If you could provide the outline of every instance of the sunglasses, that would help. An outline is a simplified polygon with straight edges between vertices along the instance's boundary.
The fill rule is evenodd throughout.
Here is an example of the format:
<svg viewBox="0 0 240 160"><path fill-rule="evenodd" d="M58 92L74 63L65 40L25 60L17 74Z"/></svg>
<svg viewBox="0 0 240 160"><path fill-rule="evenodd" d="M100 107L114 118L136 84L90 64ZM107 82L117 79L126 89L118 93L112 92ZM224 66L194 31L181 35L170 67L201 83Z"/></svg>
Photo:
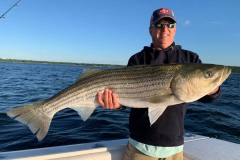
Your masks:
<svg viewBox="0 0 240 160"><path fill-rule="evenodd" d="M175 28L176 24L177 23L156 23L158 24L154 24L152 25L156 28L163 29L166 25L166 27L171 29L174 28Z"/></svg>

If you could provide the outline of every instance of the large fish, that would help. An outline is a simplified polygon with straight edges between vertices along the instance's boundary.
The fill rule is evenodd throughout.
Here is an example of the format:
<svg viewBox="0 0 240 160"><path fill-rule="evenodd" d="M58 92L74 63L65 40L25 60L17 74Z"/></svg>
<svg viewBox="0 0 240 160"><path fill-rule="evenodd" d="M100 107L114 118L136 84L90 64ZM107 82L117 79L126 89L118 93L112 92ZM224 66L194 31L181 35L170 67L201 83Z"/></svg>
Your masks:
<svg viewBox="0 0 240 160"><path fill-rule="evenodd" d="M66 108L71 108L78 112L78 113L85 122L98 105L96 98L96 93L107 88L114 90L119 96L120 104L126 106L134 108L148 108L148 113L150 124L153 124L164 111L169 106L182 103L192 102L197 100L209 93L224 82L231 73L231 69L228 67L220 65L206 64L175 64L171 65L154 65L126 67L122 68L97 71L90 73L85 73L78 81L67 88L61 91L52 97L44 101L20 107L14 108L7 112L7 115L27 125L40 141L46 136L52 119L55 113Z"/></svg>

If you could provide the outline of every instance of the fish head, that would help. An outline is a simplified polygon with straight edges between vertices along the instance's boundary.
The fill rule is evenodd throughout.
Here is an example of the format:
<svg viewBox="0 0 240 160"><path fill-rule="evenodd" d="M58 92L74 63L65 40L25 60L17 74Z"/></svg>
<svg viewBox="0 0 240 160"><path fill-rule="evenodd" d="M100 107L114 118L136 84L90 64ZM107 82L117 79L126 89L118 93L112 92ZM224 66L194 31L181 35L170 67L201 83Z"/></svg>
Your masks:
<svg viewBox="0 0 240 160"><path fill-rule="evenodd" d="M192 102L197 100L208 94L219 86L228 78L231 73L231 71L230 67L225 66L221 65L207 64L186 64L188 65L183 65L172 81L171 86L172 91L175 96L182 101L187 102Z"/></svg>

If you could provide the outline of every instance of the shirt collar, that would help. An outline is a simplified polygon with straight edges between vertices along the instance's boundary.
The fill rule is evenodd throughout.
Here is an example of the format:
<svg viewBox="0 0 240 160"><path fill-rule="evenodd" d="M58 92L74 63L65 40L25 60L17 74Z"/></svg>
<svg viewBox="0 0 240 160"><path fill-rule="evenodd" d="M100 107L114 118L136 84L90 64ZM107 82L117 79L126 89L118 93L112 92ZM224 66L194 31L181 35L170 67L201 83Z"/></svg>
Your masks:
<svg viewBox="0 0 240 160"><path fill-rule="evenodd" d="M170 46L164 49L160 48L155 48L154 49L153 44L152 42L150 46L153 50L160 51L167 51L173 49L175 46L175 42L173 42Z"/></svg>

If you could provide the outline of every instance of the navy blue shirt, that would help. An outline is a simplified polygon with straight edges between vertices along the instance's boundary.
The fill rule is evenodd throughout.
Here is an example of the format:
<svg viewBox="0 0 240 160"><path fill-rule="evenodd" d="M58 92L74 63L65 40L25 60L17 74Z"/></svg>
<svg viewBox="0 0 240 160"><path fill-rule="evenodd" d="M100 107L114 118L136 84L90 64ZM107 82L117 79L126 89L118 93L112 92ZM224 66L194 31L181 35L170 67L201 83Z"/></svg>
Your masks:
<svg viewBox="0 0 240 160"><path fill-rule="evenodd" d="M184 141L184 118L186 110L186 104L179 104L167 108L154 124L150 126L148 115L148 109L145 108L141 109L132 108L130 113L129 124L130 137L133 139L145 144L167 147L183 145ZM174 42L171 46L165 49L156 49L152 47L144 46L143 50L130 57L128 64L128 66L139 65L156 65L163 64L186 63L201 63L201 61L196 53L186 50L182 49L181 46L177 45L176 46ZM206 96L199 100L203 102L209 102L216 98L220 94L220 90L215 94L210 96Z"/></svg>

